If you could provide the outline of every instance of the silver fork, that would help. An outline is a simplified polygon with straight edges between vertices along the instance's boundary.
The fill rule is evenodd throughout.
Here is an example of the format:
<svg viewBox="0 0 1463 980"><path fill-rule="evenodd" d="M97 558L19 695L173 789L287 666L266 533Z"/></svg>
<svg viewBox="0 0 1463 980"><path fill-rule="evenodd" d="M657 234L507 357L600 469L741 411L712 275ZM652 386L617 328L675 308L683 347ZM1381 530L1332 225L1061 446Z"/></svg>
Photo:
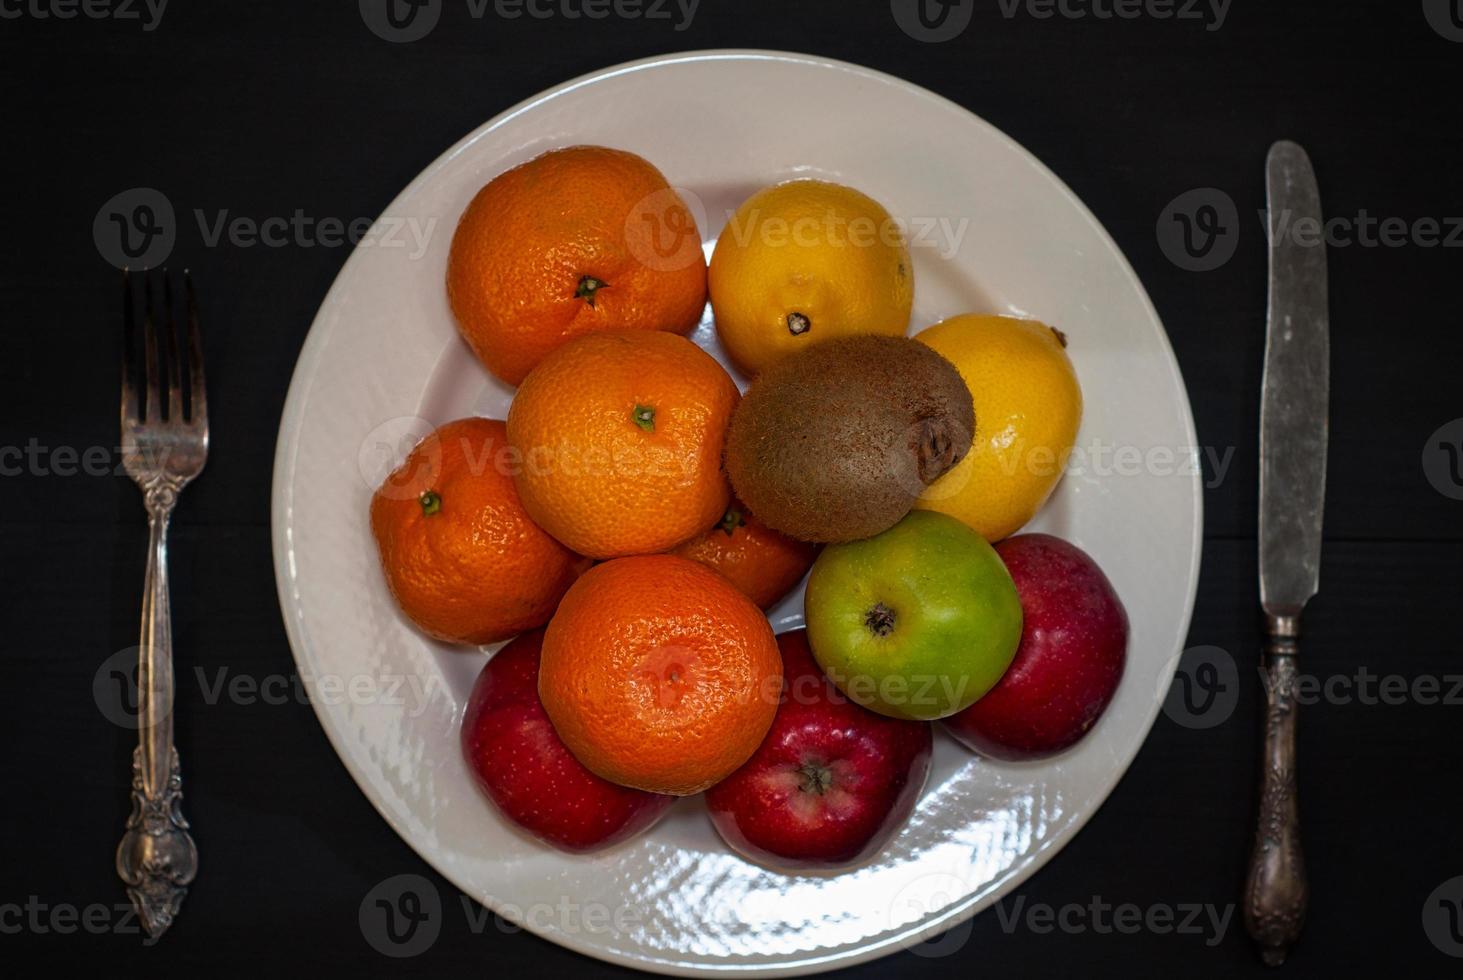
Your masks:
<svg viewBox="0 0 1463 980"><path fill-rule="evenodd" d="M174 685L167 558L167 532L172 510L182 488L205 467L208 443L207 409L197 307L191 279L185 271L186 356L180 346L174 319L171 275L162 275L163 338L159 338L154 308L153 276L143 273L143 364L138 364L133 276L124 271L124 348L121 403L121 445L124 467L143 492L151 532L139 640L138 696L139 744L133 755L132 810L116 854L116 867L147 933L155 939L170 926L196 873L197 852L181 810L181 780L178 755L173 743L172 712ZM185 402L184 363L187 377Z"/></svg>

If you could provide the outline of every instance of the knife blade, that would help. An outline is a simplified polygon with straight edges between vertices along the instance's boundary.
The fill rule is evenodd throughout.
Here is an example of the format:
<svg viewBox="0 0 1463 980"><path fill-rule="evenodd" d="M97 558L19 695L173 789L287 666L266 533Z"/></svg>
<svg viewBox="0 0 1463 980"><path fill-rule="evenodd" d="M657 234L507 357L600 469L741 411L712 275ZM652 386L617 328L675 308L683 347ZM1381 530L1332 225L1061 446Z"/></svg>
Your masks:
<svg viewBox="0 0 1463 980"><path fill-rule="evenodd" d="M1261 400L1260 441L1259 576L1267 633L1263 670L1266 701L1258 813L1244 901L1246 927L1267 965L1281 965L1300 933L1308 909L1309 889L1300 835L1296 769L1297 682L1300 613L1318 589L1328 432L1329 325L1324 227L1314 170L1303 148L1283 140L1272 146L1267 159L1267 180L1270 275L1266 348Z"/></svg>
<svg viewBox="0 0 1463 980"><path fill-rule="evenodd" d="M1270 270L1267 329L1260 422L1260 455L1259 575L1262 607L1272 616L1298 616L1306 603L1318 590L1328 433L1329 361L1329 327L1326 254L1319 194L1311 162L1303 149L1293 142L1281 141L1273 145L1267 159L1267 181Z"/></svg>

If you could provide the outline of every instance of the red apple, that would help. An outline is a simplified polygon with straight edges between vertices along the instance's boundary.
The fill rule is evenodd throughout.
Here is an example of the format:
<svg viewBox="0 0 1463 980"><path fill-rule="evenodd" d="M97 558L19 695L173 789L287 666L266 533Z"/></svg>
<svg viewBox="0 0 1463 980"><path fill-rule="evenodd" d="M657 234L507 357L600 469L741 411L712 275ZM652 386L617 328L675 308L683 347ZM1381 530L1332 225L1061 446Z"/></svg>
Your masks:
<svg viewBox="0 0 1463 980"><path fill-rule="evenodd" d="M543 635L542 629L522 634L497 652L483 669L470 693L461 728L461 747L479 788L509 820L546 843L570 852L584 852L612 845L650 828L676 798L619 786L595 775L575 759L554 730L537 694L540 652Z"/></svg>
<svg viewBox="0 0 1463 980"><path fill-rule="evenodd" d="M813 658L803 629L777 636L784 667L784 692L770 731L750 760L725 780L706 792L706 800L714 826L731 847L753 860L788 869L837 867L858 863L881 848L910 814L929 771L933 735L929 722L901 720L879 715L848 700L822 673Z"/></svg>
<svg viewBox="0 0 1463 980"><path fill-rule="evenodd" d="M1025 618L1022 635L1014 661L997 685L968 709L943 721L949 731L968 747L991 758L1014 761L1046 757L1072 746L1093 726L1114 695L1124 669L1129 628L1126 612L1107 577L1089 556L1076 546L1049 535L1032 533L1010 537L994 546L1015 582Z"/></svg>

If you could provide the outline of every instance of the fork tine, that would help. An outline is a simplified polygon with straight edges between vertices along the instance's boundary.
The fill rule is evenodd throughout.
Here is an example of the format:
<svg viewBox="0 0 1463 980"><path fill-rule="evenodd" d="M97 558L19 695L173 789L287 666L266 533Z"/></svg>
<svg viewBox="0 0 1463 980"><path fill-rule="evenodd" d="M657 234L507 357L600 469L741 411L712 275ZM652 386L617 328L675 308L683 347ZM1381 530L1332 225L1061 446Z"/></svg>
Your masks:
<svg viewBox="0 0 1463 980"><path fill-rule="evenodd" d="M130 271L124 268L122 277L123 291L123 349L121 379L121 401L120 410L122 427L139 424L140 399L136 381L137 375L135 300Z"/></svg>
<svg viewBox="0 0 1463 980"><path fill-rule="evenodd" d="M185 414L180 385L180 363L181 351L175 323L171 271L164 267L163 274L163 309L165 338L164 362L166 367L168 387L168 418L170 422L183 420Z"/></svg>
<svg viewBox="0 0 1463 980"><path fill-rule="evenodd" d="M190 271L184 270L184 281L187 319L190 405L189 424L207 426L207 406L203 354L196 297Z"/></svg>
<svg viewBox="0 0 1463 980"><path fill-rule="evenodd" d="M144 345L146 392L145 420L149 424L160 422L162 418L158 354L153 295L154 291L151 271L144 272L143 288L144 296Z"/></svg>

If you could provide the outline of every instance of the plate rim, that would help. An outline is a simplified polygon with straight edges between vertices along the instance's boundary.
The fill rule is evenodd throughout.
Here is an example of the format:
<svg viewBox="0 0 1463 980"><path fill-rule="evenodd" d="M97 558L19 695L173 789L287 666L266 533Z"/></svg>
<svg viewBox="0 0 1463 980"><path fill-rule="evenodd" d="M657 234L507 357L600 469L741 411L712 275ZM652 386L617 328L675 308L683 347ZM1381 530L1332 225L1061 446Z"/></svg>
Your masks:
<svg viewBox="0 0 1463 980"><path fill-rule="evenodd" d="M619 63L576 76L530 96L481 123L436 157L396 194L381 213L394 214L399 202L431 179L470 145L523 113L581 87L626 73L675 64L711 61L778 61L841 71L868 78L953 109L1016 154L1071 204L1112 252L1156 331L1169 373L1181 394L1183 430L1192 453L1198 454L1197 434L1187 386L1163 321L1124 252L1093 213L1065 182L1016 140L968 108L914 82L864 65L813 54L758 48L711 48L656 55ZM1101 786L1100 803L1074 817L1071 830L1058 841L1052 839L995 878L988 887L937 915L850 949L769 963L694 963L604 949L552 927L530 931L576 953L619 966L669 975L756 974L769 977L800 976L870 962L958 926L1018 887L1078 835L1123 778L1150 735L1162 705L1162 696L1151 700L1141 736ZM317 308L293 368L277 434L271 481L271 546L278 603L295 667L304 668L302 649L308 649L303 621L290 589L288 503L291 496L300 429L329 329L322 329L321 312L328 309L362 250L358 243L341 266ZM493 908L458 879L450 866L424 851L375 795L366 772L355 764L330 721L307 670L298 671L317 720L334 752L368 802L412 851L465 896ZM1188 592L1180 619L1182 637L1187 638L1196 601L1203 550L1203 474L1196 469L1191 479L1192 532ZM1173 681L1184 639L1170 656L1161 692Z"/></svg>

